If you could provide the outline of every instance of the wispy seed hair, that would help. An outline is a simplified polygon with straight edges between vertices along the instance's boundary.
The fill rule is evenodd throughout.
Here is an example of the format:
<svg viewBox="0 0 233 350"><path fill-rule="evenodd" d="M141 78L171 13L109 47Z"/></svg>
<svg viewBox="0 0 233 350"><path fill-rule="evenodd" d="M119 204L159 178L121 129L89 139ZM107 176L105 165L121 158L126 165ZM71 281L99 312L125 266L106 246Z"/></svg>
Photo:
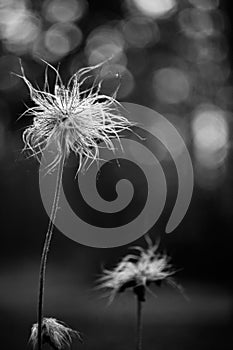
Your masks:
<svg viewBox="0 0 233 350"><path fill-rule="evenodd" d="M33 116L33 124L26 128L23 134L23 140L25 145L24 150L30 150L32 155L39 160L44 151L51 145L55 145L56 154L54 156L53 160L49 165L49 170L53 170L60 161L63 154L67 158L71 151L79 157L79 162L78 171L84 171L88 163L91 165L94 161L99 160L99 147L105 147L114 152L115 148L112 139L117 139L121 147L120 137L123 131L128 130L135 124L122 115L122 106L116 99L116 95L117 91L111 96L101 93L102 79L98 83L96 78L90 88L83 88L84 84L93 76L93 71L101 67L104 63L99 64L95 66L83 68L71 76L66 86L65 86L57 69L46 62L45 79L44 87L42 91L34 87L26 77L22 65L21 66L22 75L20 76L24 81L29 89L30 96L35 105L24 112L23 115ZM56 74L56 78L53 92L50 92L48 81L48 68L52 69Z"/></svg>

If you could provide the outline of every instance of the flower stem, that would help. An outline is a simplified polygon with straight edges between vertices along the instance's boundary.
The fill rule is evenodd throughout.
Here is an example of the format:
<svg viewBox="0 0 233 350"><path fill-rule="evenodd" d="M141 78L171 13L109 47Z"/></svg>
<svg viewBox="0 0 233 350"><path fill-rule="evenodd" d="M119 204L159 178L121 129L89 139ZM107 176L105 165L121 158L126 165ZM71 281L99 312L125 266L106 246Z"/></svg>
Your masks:
<svg viewBox="0 0 233 350"><path fill-rule="evenodd" d="M56 183L55 191L49 223L46 235L42 253L40 266L39 277L38 301L37 321L38 327L38 337L37 342L38 346L38 350L42 350L42 331L43 315L44 293L45 278L47 258L53 232L54 224L56 217L58 206L62 181L63 170L65 159L65 153L63 150L61 158L58 164Z"/></svg>
<svg viewBox="0 0 233 350"><path fill-rule="evenodd" d="M137 337L136 346L136 350L142 350L142 302L138 296L137 297L137 330Z"/></svg>

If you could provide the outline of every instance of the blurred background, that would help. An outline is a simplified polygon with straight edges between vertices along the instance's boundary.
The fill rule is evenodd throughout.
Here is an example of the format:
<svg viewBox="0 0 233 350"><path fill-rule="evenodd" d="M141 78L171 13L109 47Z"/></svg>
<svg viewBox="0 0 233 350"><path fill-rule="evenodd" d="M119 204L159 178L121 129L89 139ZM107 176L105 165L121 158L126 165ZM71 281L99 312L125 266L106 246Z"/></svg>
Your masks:
<svg viewBox="0 0 233 350"><path fill-rule="evenodd" d="M22 132L31 122L30 116L17 120L31 103L29 93L22 80L11 73L20 74L20 57L27 77L36 86L43 87L45 65L42 58L56 67L60 62L60 73L65 82L81 67L97 64L111 57L106 68L101 70L104 91L111 94L119 84L118 101L137 103L151 108L159 112L172 122L184 139L192 157L195 179L194 193L188 212L179 227L170 235L163 233L170 211L170 205L166 206L163 216L149 232L154 241L160 236L161 246L172 258L172 262L179 271L175 278L184 288L189 301L185 300L176 290L166 287L154 291L158 297L149 296L145 306L144 325L144 349L166 350L172 348L177 350L196 349L232 349L232 234L233 230L232 217L233 195L232 126L233 89L232 74L232 13L231 2L226 0L98 0L48 0L44 1L16 0L0 0L0 184L1 202L0 327L1 347L6 350L31 348L27 343L31 325L36 319L37 286L40 256L48 219L40 198L37 161L23 154ZM62 320L84 333L85 345L75 342L71 349L134 349L135 303L134 296L129 293L122 295L111 305L107 307L107 300L101 297L101 293L93 289L103 266L111 269L128 251L128 246L109 249L97 249L84 246L72 241L55 229L47 272L45 314ZM159 159L167 165L170 193L177 193L177 179L174 172L169 172L170 160L163 149L158 149ZM143 238L133 243L146 247ZM49 71L49 79L52 87L54 80L54 75Z"/></svg>

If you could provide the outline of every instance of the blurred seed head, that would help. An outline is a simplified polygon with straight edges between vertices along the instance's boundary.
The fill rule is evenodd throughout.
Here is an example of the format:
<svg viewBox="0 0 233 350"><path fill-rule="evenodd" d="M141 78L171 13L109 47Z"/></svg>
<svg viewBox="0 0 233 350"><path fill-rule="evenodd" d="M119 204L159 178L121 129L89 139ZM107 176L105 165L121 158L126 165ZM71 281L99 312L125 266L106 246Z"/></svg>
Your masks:
<svg viewBox="0 0 233 350"><path fill-rule="evenodd" d="M158 252L158 245L153 245L151 241L148 240L148 247L144 249L140 247L133 247L140 254L131 254L124 257L113 270L109 270L105 269L102 276L99 281L100 283L99 287L110 291L110 302L113 300L117 293L123 292L129 288L138 296L141 301L145 301L145 291L151 283L155 283L156 285L160 285L162 281L166 281L169 283L178 287L171 277L176 272L173 269L168 256Z"/></svg>

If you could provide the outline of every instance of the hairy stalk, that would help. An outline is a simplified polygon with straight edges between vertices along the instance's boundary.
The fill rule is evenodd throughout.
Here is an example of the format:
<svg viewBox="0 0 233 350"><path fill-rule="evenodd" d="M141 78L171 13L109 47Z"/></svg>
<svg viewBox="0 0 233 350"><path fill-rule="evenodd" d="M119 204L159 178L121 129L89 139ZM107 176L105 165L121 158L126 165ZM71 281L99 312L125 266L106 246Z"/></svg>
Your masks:
<svg viewBox="0 0 233 350"><path fill-rule="evenodd" d="M44 293L45 279L47 259L50 245L53 232L54 224L56 217L58 206L60 193L62 182L63 169L66 156L66 152L64 150L64 145L62 151L62 155L58 164L56 184L53 202L49 223L46 235L41 258L40 270L39 275L39 280L38 303L37 319L38 325L38 338L37 342L38 346L38 350L42 350L42 329L43 315Z"/></svg>
<svg viewBox="0 0 233 350"><path fill-rule="evenodd" d="M142 350L142 301L141 301L139 296L136 297L137 301L137 335L136 346L136 350Z"/></svg>

